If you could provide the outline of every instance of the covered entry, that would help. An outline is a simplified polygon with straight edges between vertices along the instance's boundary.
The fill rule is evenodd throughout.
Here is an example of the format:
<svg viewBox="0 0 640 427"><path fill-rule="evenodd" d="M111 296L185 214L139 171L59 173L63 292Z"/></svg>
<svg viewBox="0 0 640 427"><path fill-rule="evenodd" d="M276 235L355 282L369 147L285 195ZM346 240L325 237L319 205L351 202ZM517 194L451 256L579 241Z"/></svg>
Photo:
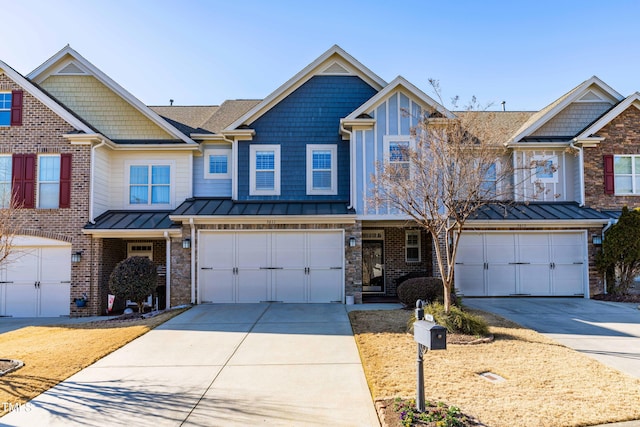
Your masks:
<svg viewBox="0 0 640 427"><path fill-rule="evenodd" d="M344 234L342 230L242 231L215 231L201 230L198 236L198 303L217 302L233 303L270 301L323 303L332 302L342 302L344 291Z"/></svg>

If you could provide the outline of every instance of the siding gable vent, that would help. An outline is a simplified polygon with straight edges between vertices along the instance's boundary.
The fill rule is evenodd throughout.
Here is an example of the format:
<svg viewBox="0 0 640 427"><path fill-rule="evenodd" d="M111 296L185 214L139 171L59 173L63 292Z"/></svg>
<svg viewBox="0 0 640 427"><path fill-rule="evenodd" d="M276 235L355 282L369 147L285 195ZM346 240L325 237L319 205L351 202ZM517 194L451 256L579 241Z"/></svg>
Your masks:
<svg viewBox="0 0 640 427"><path fill-rule="evenodd" d="M589 90L581 97L576 101L579 102L605 102L610 103L605 99L592 90Z"/></svg>
<svg viewBox="0 0 640 427"><path fill-rule="evenodd" d="M83 75L87 74L86 72L81 69L78 65L72 62L62 68L56 73L54 74L61 75Z"/></svg>
<svg viewBox="0 0 640 427"><path fill-rule="evenodd" d="M323 70L322 74L336 75L335 74L345 75L349 75L352 73L343 66L337 62L333 62L333 63Z"/></svg>

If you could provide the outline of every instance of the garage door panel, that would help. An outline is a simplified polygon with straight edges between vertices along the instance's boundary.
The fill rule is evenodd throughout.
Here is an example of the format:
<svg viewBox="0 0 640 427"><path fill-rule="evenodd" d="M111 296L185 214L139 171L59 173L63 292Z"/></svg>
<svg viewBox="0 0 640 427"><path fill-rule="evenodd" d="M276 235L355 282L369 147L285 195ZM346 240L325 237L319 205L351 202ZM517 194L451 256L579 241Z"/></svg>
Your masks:
<svg viewBox="0 0 640 427"><path fill-rule="evenodd" d="M277 301L296 303L297 302L306 302L306 296L305 283L306 277L304 268L298 269L290 269L274 271L274 281L273 290L274 294L273 299Z"/></svg>
<svg viewBox="0 0 640 427"><path fill-rule="evenodd" d="M14 282L6 285L5 292L6 301L5 302L5 315L17 317L36 317L38 314L37 310L38 298L38 292L34 283Z"/></svg>
<svg viewBox="0 0 640 427"><path fill-rule="evenodd" d="M5 265L6 267L6 277L8 282L31 282L32 284L39 280L39 268L38 259L40 255L38 248L18 248L10 254Z"/></svg>
<svg viewBox="0 0 640 427"><path fill-rule="evenodd" d="M515 245L514 240L514 236L509 234L488 234L485 239L486 243L486 251L485 255L487 262L491 264L494 263L506 264L516 261Z"/></svg>
<svg viewBox="0 0 640 427"><path fill-rule="evenodd" d="M42 282L48 281L53 283L68 282L71 280L71 270L69 248L61 247L51 247L47 248L43 248L41 252L41 269L43 272L41 279ZM66 305L70 302L67 300Z"/></svg>
<svg viewBox="0 0 640 427"><path fill-rule="evenodd" d="M520 294L536 296L546 296L551 295L550 268L548 264L533 264L529 265L519 265L519 286L518 293Z"/></svg>
<svg viewBox="0 0 640 427"><path fill-rule="evenodd" d="M556 265L553 272L554 276L553 287L554 294L559 295L580 295L584 294L583 281L583 264L577 264L575 265L564 265L560 266Z"/></svg>
<svg viewBox="0 0 640 427"><path fill-rule="evenodd" d="M486 290L484 284L484 267L482 264L478 265L473 265L461 264L456 266L455 275L456 287L456 291L466 296L482 296L486 295Z"/></svg>
<svg viewBox="0 0 640 427"><path fill-rule="evenodd" d="M343 270L331 269L311 269L309 276L309 302L316 303L322 303L340 301L342 300L342 284Z"/></svg>
<svg viewBox="0 0 640 427"><path fill-rule="evenodd" d="M229 303L234 302L233 286L234 276L232 269L220 269L216 270L201 270L200 276L201 292L200 301L203 303L214 302Z"/></svg>
<svg viewBox="0 0 640 427"><path fill-rule="evenodd" d="M487 271L487 288L489 296L512 295L516 293L516 265L505 265L489 264Z"/></svg>
<svg viewBox="0 0 640 427"><path fill-rule="evenodd" d="M234 260L233 243L235 237L233 233L218 233L214 234L203 234L201 238L201 247L205 247L206 250L199 251L200 257L200 263L201 267L218 269L216 268L226 268L233 265Z"/></svg>
<svg viewBox="0 0 640 427"><path fill-rule="evenodd" d="M326 267L335 267L342 266L344 253L343 238L341 232L321 232L317 233L308 233L308 239L309 255L308 264L311 268Z"/></svg>
<svg viewBox="0 0 640 427"><path fill-rule="evenodd" d="M40 316L47 317L70 316L70 302L69 298L70 292L70 283L50 283L42 282L39 287L40 297Z"/></svg>
<svg viewBox="0 0 640 427"><path fill-rule="evenodd" d="M271 262L270 257L270 236L265 233L237 233L237 266L240 268L261 268L270 267Z"/></svg>
<svg viewBox="0 0 640 427"><path fill-rule="evenodd" d="M273 254L274 266L280 268L291 268L302 269L306 266L305 237L303 233L278 233L273 235L273 240L274 244L273 249Z"/></svg>
<svg viewBox="0 0 640 427"><path fill-rule="evenodd" d="M460 240L457 255L457 262L462 263L475 263L484 264L484 243L483 236L479 234L463 233L460 238Z"/></svg>
<svg viewBox="0 0 640 427"><path fill-rule="evenodd" d="M270 274L271 270L261 269L243 269L239 268L237 275L237 296L236 301L242 303L255 303L263 301L269 301L272 299L270 293L271 284L270 283Z"/></svg>

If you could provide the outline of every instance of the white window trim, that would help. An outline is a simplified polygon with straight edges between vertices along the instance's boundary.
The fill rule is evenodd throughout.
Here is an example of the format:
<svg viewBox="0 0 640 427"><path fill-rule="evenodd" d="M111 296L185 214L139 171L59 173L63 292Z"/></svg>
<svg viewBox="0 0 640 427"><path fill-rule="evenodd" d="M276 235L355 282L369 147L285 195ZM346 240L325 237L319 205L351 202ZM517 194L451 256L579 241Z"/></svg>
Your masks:
<svg viewBox="0 0 640 427"><path fill-rule="evenodd" d="M502 164L500 160L497 160L493 162L493 163L495 167L495 173L496 177L495 181L491 181L484 179L482 180L483 184L485 182L494 182L495 184L496 189L496 193L494 197L500 196L502 188L502 184L503 184L499 178L500 178L501 170L501 166Z"/></svg>
<svg viewBox="0 0 640 427"><path fill-rule="evenodd" d="M204 179L231 179L232 173L232 161L231 163L232 152L231 148L213 148L209 149L204 149ZM225 155L227 158L227 173L209 173L209 157L212 155Z"/></svg>
<svg viewBox="0 0 640 427"><path fill-rule="evenodd" d="M250 144L250 184L249 193L251 196L272 195L280 195L280 177L281 173L280 156L280 145L271 144L267 145L257 144ZM256 189L256 153L262 151L274 151L274 190L260 190Z"/></svg>
<svg viewBox="0 0 640 427"><path fill-rule="evenodd" d="M40 197L42 192L41 189L41 184L51 184L55 182L49 181L41 182L40 178L41 164L42 166L41 159L47 157L57 157L59 160L59 168L61 168L60 154L40 154L37 156L36 177L36 209L59 209L60 183L60 175L56 182L58 189L58 204L54 207L48 207L44 208L40 207L41 201Z"/></svg>
<svg viewBox="0 0 640 427"><path fill-rule="evenodd" d="M125 162L125 190L123 195L124 197L124 205L127 209L140 210L174 208L176 185L175 178L176 162L172 160L150 160L146 161L142 160L130 160ZM150 198L148 204L130 204L130 172L131 166L170 166L170 186L169 195L170 199L168 204L152 204ZM151 182L147 185L151 186Z"/></svg>
<svg viewBox="0 0 640 427"><path fill-rule="evenodd" d="M11 198L13 186L12 185L13 172L12 165L12 154L1 154L0 157L8 160L9 170L8 177L8 181L0 181L3 184L8 185L8 191L5 195L0 192L0 208L6 208L10 207L11 203Z"/></svg>
<svg viewBox="0 0 640 427"><path fill-rule="evenodd" d="M4 108L1 108L0 111L7 112L9 112L9 123L5 124L0 124L0 127L10 127L11 125L11 104L8 109ZM0 91L0 93L7 94L12 94L12 92L10 91ZM12 96L12 100L13 102L13 98Z"/></svg>
<svg viewBox="0 0 640 427"><path fill-rule="evenodd" d="M338 191L337 184L337 144L308 144L307 147L306 160L307 164L306 171L306 189L307 195L337 195ZM325 151L329 150L331 153L331 189L313 189L313 152L321 150Z"/></svg>
<svg viewBox="0 0 640 427"><path fill-rule="evenodd" d="M640 171L636 170L635 165L635 159L640 157L640 155L626 154L622 154L618 155L614 155L614 184L616 176L629 176L629 174L615 174L615 159L623 157L631 157L631 172L632 192L626 193L618 192L618 186L614 186L614 195L627 196L640 196L640 189L636 185L636 177L640 177Z"/></svg>
<svg viewBox="0 0 640 427"><path fill-rule="evenodd" d="M531 182L548 183L558 183L558 157L554 155L550 156L540 155L535 155L531 157L531 164L534 165L531 170ZM552 165L555 169L551 178L541 178L537 176L536 166L537 162L547 161L552 160Z"/></svg>
<svg viewBox="0 0 640 427"><path fill-rule="evenodd" d="M387 164L394 163L401 163L399 162L390 162L390 157L389 152L391 143L396 142L408 142L409 149L415 149L415 139L409 135L387 135L383 137L384 162ZM409 165L409 177L411 178L413 175L413 168L410 161L408 161Z"/></svg>
<svg viewBox="0 0 640 427"><path fill-rule="evenodd" d="M422 250L421 245L421 232L418 230L405 230L405 263L417 263L421 262L421 254ZM418 260L412 259L408 259L406 250L410 248L418 248ZM418 240L416 245L408 245L408 235L417 235Z"/></svg>
<svg viewBox="0 0 640 427"><path fill-rule="evenodd" d="M146 257L153 261L153 243L149 241L150 242L128 242L127 247L127 257L138 256ZM140 249L144 247L146 249Z"/></svg>

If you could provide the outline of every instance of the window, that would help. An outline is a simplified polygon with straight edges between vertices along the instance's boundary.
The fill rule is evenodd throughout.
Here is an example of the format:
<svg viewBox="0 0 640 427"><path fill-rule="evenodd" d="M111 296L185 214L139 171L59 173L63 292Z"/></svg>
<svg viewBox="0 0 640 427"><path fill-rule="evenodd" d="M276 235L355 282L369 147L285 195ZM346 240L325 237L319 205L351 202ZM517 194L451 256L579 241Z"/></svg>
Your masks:
<svg viewBox="0 0 640 427"><path fill-rule="evenodd" d="M488 166L485 172L483 181L482 182L480 188L481 193L480 196L481 199L486 199L495 198L497 194L497 167L496 163L492 163L492 164Z"/></svg>
<svg viewBox="0 0 640 427"><path fill-rule="evenodd" d="M337 146L333 144L331 145L310 145L307 145L307 194L312 195L333 195L337 194Z"/></svg>
<svg viewBox="0 0 640 427"><path fill-rule="evenodd" d="M409 151L411 147L410 138L407 136L402 136L392 137L388 136L384 138L385 158L394 173L400 178L409 178L410 170L410 166Z"/></svg>
<svg viewBox="0 0 640 427"><path fill-rule="evenodd" d="M10 206L11 199L12 177L12 155L0 155L0 208L6 208Z"/></svg>
<svg viewBox="0 0 640 427"><path fill-rule="evenodd" d="M280 145L250 145L250 195L280 195Z"/></svg>
<svg viewBox="0 0 640 427"><path fill-rule="evenodd" d="M405 233L405 258L407 263L416 262L421 262L421 236L420 231L414 230L406 230Z"/></svg>
<svg viewBox="0 0 640 427"><path fill-rule="evenodd" d="M231 155L231 149L207 149L204 156L205 160L204 177L206 179L230 179L231 177L230 159Z"/></svg>
<svg viewBox="0 0 640 427"><path fill-rule="evenodd" d="M11 122L12 93L8 92L0 92L0 126L10 126Z"/></svg>
<svg viewBox="0 0 640 427"><path fill-rule="evenodd" d="M531 164L532 171L531 182L554 183L558 182L557 167L557 157L533 156Z"/></svg>
<svg viewBox="0 0 640 427"><path fill-rule="evenodd" d="M45 209L54 209L59 207L60 193L60 155L40 155L38 161L38 185L37 189L38 195L38 207Z"/></svg>
<svg viewBox="0 0 640 427"><path fill-rule="evenodd" d="M171 205L171 166L163 164L151 165L129 165L129 205Z"/></svg>
<svg viewBox="0 0 640 427"><path fill-rule="evenodd" d="M614 158L614 176L615 194L640 194L640 155L616 155Z"/></svg>

